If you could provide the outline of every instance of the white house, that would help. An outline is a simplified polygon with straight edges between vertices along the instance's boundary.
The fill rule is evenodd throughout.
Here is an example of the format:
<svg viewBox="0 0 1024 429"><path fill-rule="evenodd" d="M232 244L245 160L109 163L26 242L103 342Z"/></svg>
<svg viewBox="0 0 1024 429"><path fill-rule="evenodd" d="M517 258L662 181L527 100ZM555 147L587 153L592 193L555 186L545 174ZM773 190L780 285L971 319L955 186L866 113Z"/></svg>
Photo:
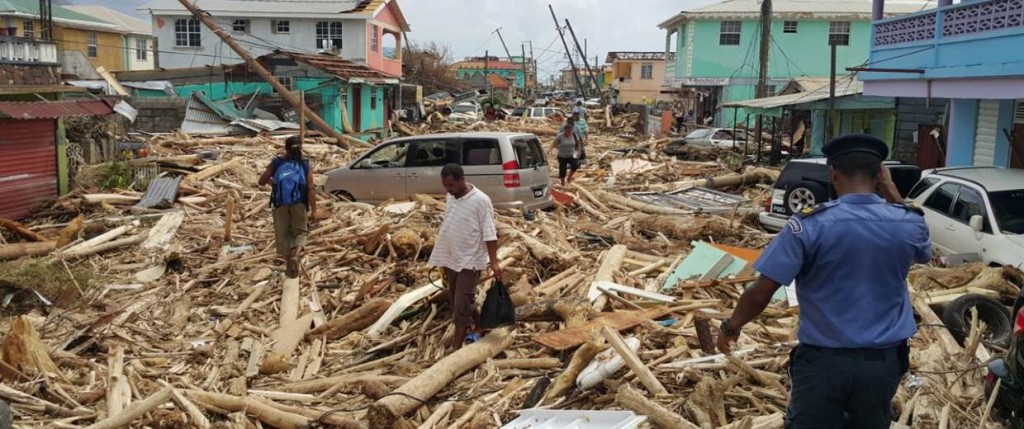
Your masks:
<svg viewBox="0 0 1024 429"><path fill-rule="evenodd" d="M123 38L124 70L151 70L155 68L155 55L151 23L99 5L65 5L64 8L116 25Z"/></svg>
<svg viewBox="0 0 1024 429"><path fill-rule="evenodd" d="M360 63L393 76L401 76L402 35L409 27L396 0L338 0L334 1L308 0L270 1L266 0L197 0L197 7L207 13L222 27L230 31L233 38L248 49L255 58L279 49L302 52L330 51L347 60ZM193 18L178 0L154 0L138 9L150 13L159 52L159 65L163 68L183 68L220 64L236 64L243 61L215 35L199 21Z"/></svg>

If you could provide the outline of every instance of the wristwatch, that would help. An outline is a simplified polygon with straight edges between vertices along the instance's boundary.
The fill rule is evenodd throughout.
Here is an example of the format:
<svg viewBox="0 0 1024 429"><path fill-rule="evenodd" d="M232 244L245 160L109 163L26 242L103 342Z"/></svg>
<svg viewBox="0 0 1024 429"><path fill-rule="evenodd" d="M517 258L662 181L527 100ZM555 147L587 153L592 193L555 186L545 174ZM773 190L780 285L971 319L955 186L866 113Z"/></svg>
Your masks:
<svg viewBox="0 0 1024 429"><path fill-rule="evenodd" d="M729 320L724 320L720 326L719 329L721 333L726 336L733 337L739 337L741 329L733 329L729 327Z"/></svg>

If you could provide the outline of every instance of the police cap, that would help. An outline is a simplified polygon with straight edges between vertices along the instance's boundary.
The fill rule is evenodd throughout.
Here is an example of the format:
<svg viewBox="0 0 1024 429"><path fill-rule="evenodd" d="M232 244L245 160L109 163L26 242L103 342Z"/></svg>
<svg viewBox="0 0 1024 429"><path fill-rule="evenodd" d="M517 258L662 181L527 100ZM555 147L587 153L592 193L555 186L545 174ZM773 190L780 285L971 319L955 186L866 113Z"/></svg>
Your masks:
<svg viewBox="0 0 1024 429"><path fill-rule="evenodd" d="M823 154L830 159L851 153L860 152L872 154L878 156L880 160L885 160L888 156L888 147L884 142L874 136L863 134L851 134L835 138L826 144L822 149Z"/></svg>

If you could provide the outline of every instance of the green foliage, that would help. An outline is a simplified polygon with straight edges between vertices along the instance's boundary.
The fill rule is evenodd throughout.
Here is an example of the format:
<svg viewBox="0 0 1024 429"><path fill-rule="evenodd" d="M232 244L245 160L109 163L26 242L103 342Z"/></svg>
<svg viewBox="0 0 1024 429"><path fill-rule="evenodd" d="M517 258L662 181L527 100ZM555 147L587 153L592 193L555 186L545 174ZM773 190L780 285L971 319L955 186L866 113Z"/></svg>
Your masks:
<svg viewBox="0 0 1024 429"><path fill-rule="evenodd" d="M31 259L23 261L11 261L0 264L0 280L6 281L25 289L33 289L37 291L49 300L54 302L68 293L78 294L78 287L85 291L94 283L95 275L92 271L69 265L67 269L62 262L58 260Z"/></svg>
<svg viewBox="0 0 1024 429"><path fill-rule="evenodd" d="M114 161L105 165L100 175L102 179L100 183L101 188L106 190L115 189L127 189L131 187L134 179L133 168L128 164L121 161Z"/></svg>

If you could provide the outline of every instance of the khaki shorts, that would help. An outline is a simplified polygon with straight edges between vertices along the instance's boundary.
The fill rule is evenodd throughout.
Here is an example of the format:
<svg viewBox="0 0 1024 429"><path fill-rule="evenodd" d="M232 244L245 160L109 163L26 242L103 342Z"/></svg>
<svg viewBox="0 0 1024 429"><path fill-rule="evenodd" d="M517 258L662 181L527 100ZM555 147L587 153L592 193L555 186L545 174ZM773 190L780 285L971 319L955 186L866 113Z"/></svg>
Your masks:
<svg viewBox="0 0 1024 429"><path fill-rule="evenodd" d="M308 226L307 222L308 216L306 205L302 203L295 204L273 208L273 216L277 254L283 256L292 255L292 249L298 246L305 246L308 236Z"/></svg>

